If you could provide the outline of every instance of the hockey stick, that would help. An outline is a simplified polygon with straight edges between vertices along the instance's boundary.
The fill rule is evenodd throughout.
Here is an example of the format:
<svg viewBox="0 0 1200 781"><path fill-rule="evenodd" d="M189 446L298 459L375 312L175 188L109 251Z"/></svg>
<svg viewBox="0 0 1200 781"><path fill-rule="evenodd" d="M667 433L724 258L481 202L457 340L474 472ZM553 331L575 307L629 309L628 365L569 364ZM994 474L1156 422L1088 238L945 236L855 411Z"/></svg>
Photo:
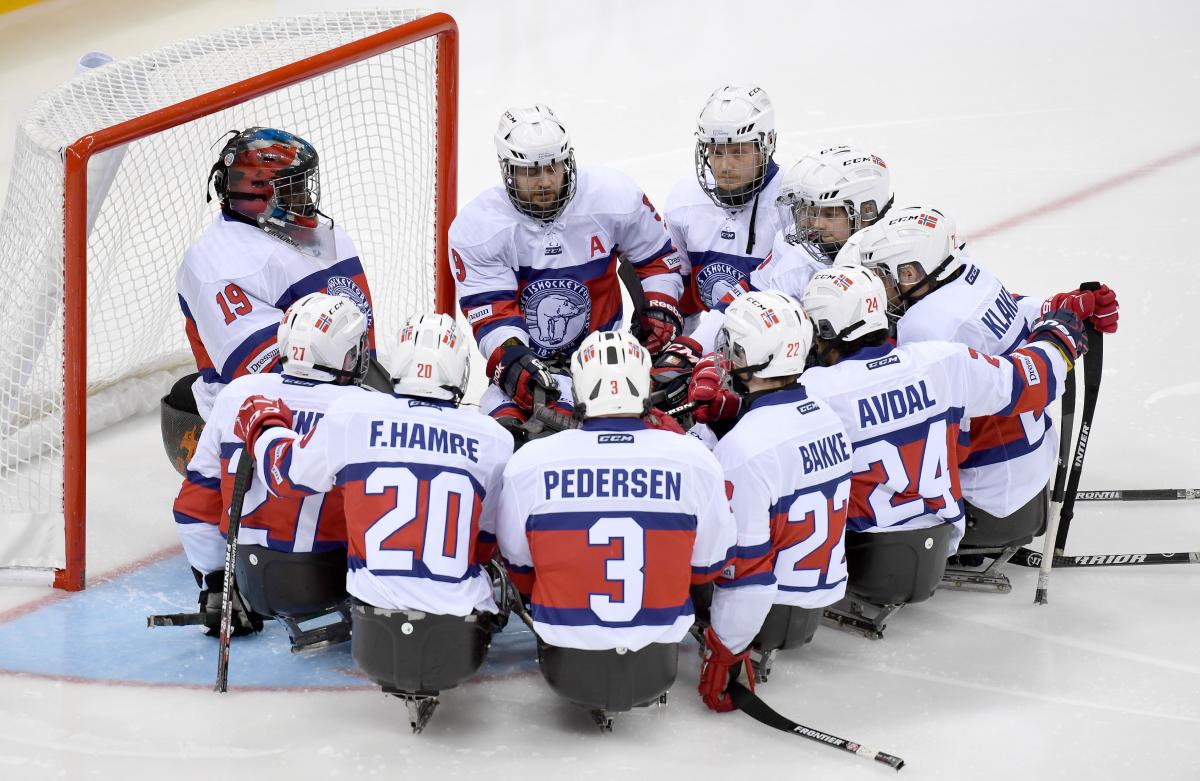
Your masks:
<svg viewBox="0 0 1200 781"><path fill-rule="evenodd" d="M736 707L759 722L783 731L797 735L889 766L898 771L906 764L903 759L821 731L796 723L776 712L739 681L733 680L726 689Z"/></svg>
<svg viewBox="0 0 1200 781"><path fill-rule="evenodd" d="M1200 488L1194 489L1152 489L1096 490L1078 491L1076 501L1137 501L1180 500L1195 500L1200 499Z"/></svg>
<svg viewBox="0 0 1200 781"><path fill-rule="evenodd" d="M1060 438L1057 465L1050 507L1047 527L1044 538L1042 560L1035 595L1035 604L1046 604L1049 577L1053 562L1053 545L1056 538L1063 503L1067 472L1067 453L1070 447L1075 407L1075 374L1072 368L1066 379L1061 403Z"/></svg>
<svg viewBox="0 0 1200 781"><path fill-rule="evenodd" d="M1072 556L1054 556L1052 564L1054 568L1069 567L1089 567L1124 566L1200 563L1200 552L1170 552L1166 553L1143 553L1095 554ZM1043 554L1020 547L1009 562L1028 567L1040 567L1043 560Z"/></svg>
<svg viewBox="0 0 1200 781"><path fill-rule="evenodd" d="M1072 464L1055 539L1054 551L1057 556L1063 556L1074 512L1074 505L1092 426L1100 385L1103 367L1103 334L1088 324L1087 329L1089 348L1084 358L1083 381L1084 386L1082 415ZM1079 286L1080 291L1096 290L1100 287L1098 282L1085 282Z"/></svg>
<svg viewBox="0 0 1200 781"><path fill-rule="evenodd" d="M235 572L237 541L245 495L253 478L255 461L252 453L243 447L239 460L235 476L229 513L224 576L223 580L221 616L219 634L219 649L218 664L214 691L222 693L227 691L228 669L232 631L233 605L233 591L235 587Z"/></svg>

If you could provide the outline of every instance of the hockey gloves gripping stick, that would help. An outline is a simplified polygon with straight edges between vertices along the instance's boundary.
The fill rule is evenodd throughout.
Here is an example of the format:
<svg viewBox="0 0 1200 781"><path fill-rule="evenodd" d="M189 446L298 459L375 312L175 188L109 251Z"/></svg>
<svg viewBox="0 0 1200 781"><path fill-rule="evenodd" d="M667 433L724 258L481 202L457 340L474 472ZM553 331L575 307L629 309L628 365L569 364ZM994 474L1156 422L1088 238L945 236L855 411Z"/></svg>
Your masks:
<svg viewBox="0 0 1200 781"><path fill-rule="evenodd" d="M736 708L728 692L731 682L735 681L740 670L745 669L752 691L754 686L754 675L751 668L749 647L739 653L734 653L725 646L711 626L704 631L704 641L701 646L701 669L698 690L705 704L711 709L717 712L728 712Z"/></svg>
<svg viewBox="0 0 1200 781"><path fill-rule="evenodd" d="M556 400L561 395L557 383L546 364L528 347L518 342L513 344L504 344L494 350L488 362L487 371L493 382L526 414L534 409L534 389L540 389L548 401Z"/></svg>
<svg viewBox="0 0 1200 781"><path fill-rule="evenodd" d="M1082 321L1099 333L1115 333L1118 327L1119 306L1115 292L1106 285L1098 285L1094 288L1084 287L1068 292L1056 294L1042 304L1041 313L1044 315L1059 309L1069 309Z"/></svg>
<svg viewBox="0 0 1200 781"><path fill-rule="evenodd" d="M234 426L234 434L245 443L247 452L253 454L255 444L262 433L270 428L279 427L291 429L293 420L293 413L282 399L271 400L261 395L255 395L247 398L240 407Z"/></svg>
<svg viewBox="0 0 1200 781"><path fill-rule="evenodd" d="M659 294L646 293L646 309L641 312L639 324L644 346L653 355L660 352L675 340L683 328L683 318L676 301L671 297Z"/></svg>

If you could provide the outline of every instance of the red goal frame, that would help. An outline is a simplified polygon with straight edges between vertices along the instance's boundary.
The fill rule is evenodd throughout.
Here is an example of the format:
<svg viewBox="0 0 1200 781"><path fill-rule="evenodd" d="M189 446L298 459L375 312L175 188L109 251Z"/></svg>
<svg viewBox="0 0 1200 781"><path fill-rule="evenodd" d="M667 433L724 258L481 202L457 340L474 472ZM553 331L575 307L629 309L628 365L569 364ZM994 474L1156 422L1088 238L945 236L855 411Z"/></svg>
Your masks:
<svg viewBox="0 0 1200 781"><path fill-rule="evenodd" d="M458 29L455 19L444 13L433 14L104 129L79 138L65 150L64 208L64 490L65 568L55 570L54 587L72 591L83 590L86 578L87 254L87 165L91 157L104 151L245 102L351 64L430 37L437 36L437 172L435 182L435 302L438 312L453 313L454 289L448 265L446 235L456 213L457 179Z"/></svg>

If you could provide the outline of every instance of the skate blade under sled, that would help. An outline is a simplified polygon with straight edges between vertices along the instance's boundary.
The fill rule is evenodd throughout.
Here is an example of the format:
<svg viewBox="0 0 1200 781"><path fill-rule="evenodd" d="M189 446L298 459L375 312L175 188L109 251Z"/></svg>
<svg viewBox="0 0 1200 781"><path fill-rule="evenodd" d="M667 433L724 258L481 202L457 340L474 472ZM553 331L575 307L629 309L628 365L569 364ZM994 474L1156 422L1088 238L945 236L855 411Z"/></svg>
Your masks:
<svg viewBox="0 0 1200 781"><path fill-rule="evenodd" d="M941 580L946 567L947 552L952 528L949 523L927 528L871 533L846 531L846 552L848 571L847 595L839 602L824 611L825 623L835 627L859 632L872 639L881 639L888 620L905 604L921 602L931 597Z"/></svg>

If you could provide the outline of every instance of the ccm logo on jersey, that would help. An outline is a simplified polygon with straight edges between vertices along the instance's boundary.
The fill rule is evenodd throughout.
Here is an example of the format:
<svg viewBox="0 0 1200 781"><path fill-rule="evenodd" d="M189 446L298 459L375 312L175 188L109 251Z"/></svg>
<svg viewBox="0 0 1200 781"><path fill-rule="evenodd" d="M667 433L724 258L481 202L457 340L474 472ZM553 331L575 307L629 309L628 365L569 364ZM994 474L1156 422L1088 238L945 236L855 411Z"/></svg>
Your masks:
<svg viewBox="0 0 1200 781"><path fill-rule="evenodd" d="M799 414L804 415L816 410L818 406L814 401L808 401L796 407Z"/></svg>
<svg viewBox="0 0 1200 781"><path fill-rule="evenodd" d="M867 370L871 370L892 364L899 363L899 357L895 355L890 355L882 358L867 362L866 365Z"/></svg>
<svg viewBox="0 0 1200 781"><path fill-rule="evenodd" d="M1032 387L1040 384L1042 380L1038 371L1032 359L1028 356L1017 353L1013 355L1023 367L1028 385Z"/></svg>
<svg viewBox="0 0 1200 781"><path fill-rule="evenodd" d="M631 434L600 434L597 438L597 444L635 443L635 437Z"/></svg>

